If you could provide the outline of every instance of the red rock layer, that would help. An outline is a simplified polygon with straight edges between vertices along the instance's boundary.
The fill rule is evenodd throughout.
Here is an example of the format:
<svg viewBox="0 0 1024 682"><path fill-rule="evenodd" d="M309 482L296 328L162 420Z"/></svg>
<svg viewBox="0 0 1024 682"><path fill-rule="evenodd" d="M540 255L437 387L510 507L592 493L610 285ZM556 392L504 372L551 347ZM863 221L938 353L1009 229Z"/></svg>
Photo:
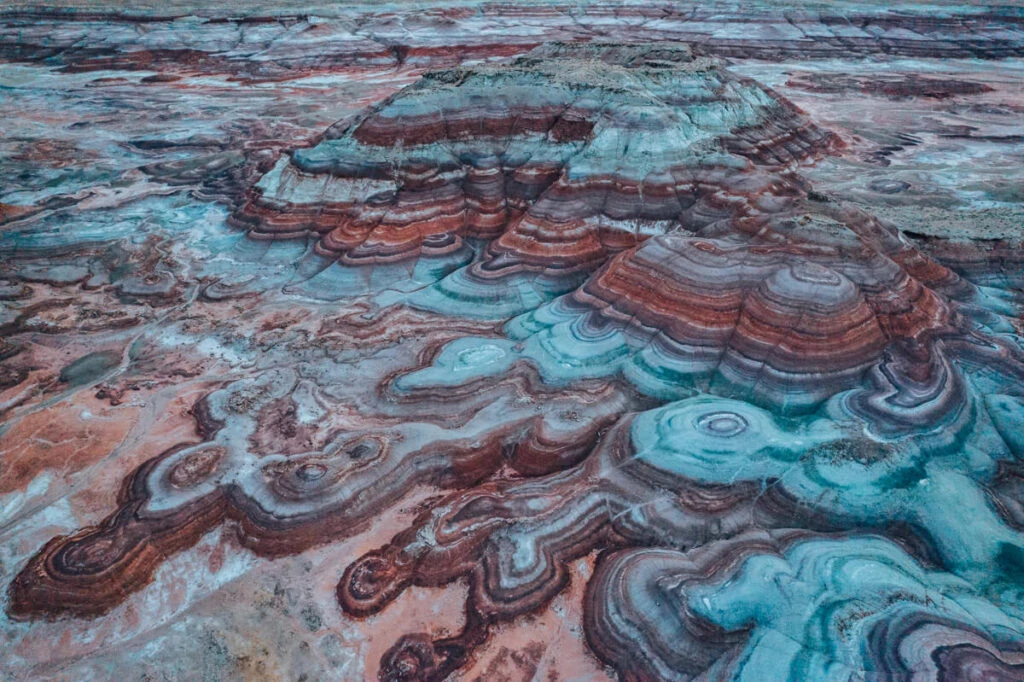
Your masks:
<svg viewBox="0 0 1024 682"><path fill-rule="evenodd" d="M812 406L845 389L858 385L866 369L876 363L887 342L881 321L854 281L843 274L845 267L838 254L795 246L754 246L671 235L654 239L638 249L620 255L572 296L579 305L595 309L597 317L587 323L598 328L610 323L628 327L631 337L649 340L695 375L702 376L728 395L737 390L746 399L783 407Z"/></svg>
<svg viewBox="0 0 1024 682"><path fill-rule="evenodd" d="M326 69L355 64L449 66L468 60L520 54L542 42L598 35L617 41L685 41L697 45L704 53L736 58L820 58L883 55L942 58L1000 58L1020 56L1024 47L1021 16L1011 8L944 7L939 15L924 8L904 11L860 7L845 3L812 11L786 11L784 17L770 5L711 9L674 4L605 2L573 5L483 3L475 7L425 8L414 16L396 14L392 9L332 8L331 17L277 14L227 18L223 10L204 8L195 13L204 17L190 22L173 9L148 15L141 11L87 11L44 9L8 9L0 15L0 54L9 59L51 60L81 70L165 68L227 73L246 78L273 79L289 72ZM130 30L110 31L111 24L122 29L143 25L154 40ZM245 31L258 26L263 39L254 41ZM367 34L351 31L352 23L371 27ZM178 41L160 40L166 33L181 31ZM259 54L259 60L238 59L238 55ZM168 50L167 44L187 45Z"/></svg>
<svg viewBox="0 0 1024 682"><path fill-rule="evenodd" d="M771 518L800 514L779 487L764 492L757 485L705 486L671 478L631 458L628 418L619 422L585 462L567 471L530 481L490 484L450 496L420 516L412 526L381 549L370 552L349 566L338 585L338 601L347 613L362 617L378 612L411 585L436 586L467 578L470 587L464 630L455 636L433 640L418 633L401 637L381 661L383 679L441 680L464 664L475 648L486 641L494 624L542 607L568 584L567 564L596 550L626 545L667 542L677 546L691 546L753 525L772 524Z"/></svg>
<svg viewBox="0 0 1024 682"><path fill-rule="evenodd" d="M232 220L258 239L315 236L317 252L348 265L391 262L458 252L465 238L490 240L484 259L473 272L484 280L486 272L508 274L522 268L558 275L590 271L609 257L680 220L701 196L719 193L735 202L758 192L756 174L736 172L742 159L729 160L729 153L768 167L787 168L836 146L837 138L811 125L796 108L757 84L695 59L684 46L587 45L542 47L509 67L435 73L351 123L331 130L315 148L295 152L289 163L256 187ZM758 199L767 204L776 192L781 200L794 190L774 177ZM633 80L664 96L652 102L625 89ZM594 71L594 83L560 76L570 65L584 73Z"/></svg>
<svg viewBox="0 0 1024 682"><path fill-rule="evenodd" d="M454 435L473 418L488 426L478 437L445 439L446 429L433 424L402 423L398 419L367 418L360 432L318 451L281 455L282 447L271 447L288 425L287 414L295 412L287 393L288 381L262 378L210 394L194 407L201 444L176 446L141 466L124 482L117 511L98 525L49 541L26 565L9 586L8 614L18 619L65 614L93 616L107 612L150 581L155 570L167 556L187 548L217 525L227 522L235 527L240 543L262 556L281 556L351 536L415 487L428 483L444 489L475 484L504 466L534 475L573 465L592 448L600 431L628 402L614 390L599 384L592 386L593 394L581 404L579 390L559 396L542 386L529 371L516 371L497 384L474 387L469 396L434 396L428 412ZM529 407L503 409L503 422L491 424L493 406L531 393L555 411L539 415ZM226 430L256 428L242 451L232 436L223 436ZM267 402L268 391L284 391L283 397ZM245 474L250 465L260 472L254 481ZM454 406L450 412L437 408L446 402ZM268 452L249 451L261 443Z"/></svg>

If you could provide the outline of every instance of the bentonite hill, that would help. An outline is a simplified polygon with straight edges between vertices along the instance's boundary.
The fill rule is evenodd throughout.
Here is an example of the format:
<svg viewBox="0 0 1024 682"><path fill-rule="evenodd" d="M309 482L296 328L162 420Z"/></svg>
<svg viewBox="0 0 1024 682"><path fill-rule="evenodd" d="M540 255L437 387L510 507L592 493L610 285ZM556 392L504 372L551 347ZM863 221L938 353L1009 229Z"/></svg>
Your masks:
<svg viewBox="0 0 1024 682"><path fill-rule="evenodd" d="M592 1L330 3L65 0L0 6L0 680L331 680L1013 682L1024 676L1024 9L1013 4Z"/></svg>

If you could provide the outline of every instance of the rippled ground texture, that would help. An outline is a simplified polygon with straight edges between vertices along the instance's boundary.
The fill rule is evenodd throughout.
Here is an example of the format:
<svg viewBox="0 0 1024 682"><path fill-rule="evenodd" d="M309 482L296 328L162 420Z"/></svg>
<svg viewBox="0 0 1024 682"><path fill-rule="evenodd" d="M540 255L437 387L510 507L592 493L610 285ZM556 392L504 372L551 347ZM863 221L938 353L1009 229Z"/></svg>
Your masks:
<svg viewBox="0 0 1024 682"><path fill-rule="evenodd" d="M1024 674L1024 192L1024 11L959 5L693 5L602 2L214 7L170 2L133 7L10 8L0 18L0 679L771 680L1019 680Z"/></svg>

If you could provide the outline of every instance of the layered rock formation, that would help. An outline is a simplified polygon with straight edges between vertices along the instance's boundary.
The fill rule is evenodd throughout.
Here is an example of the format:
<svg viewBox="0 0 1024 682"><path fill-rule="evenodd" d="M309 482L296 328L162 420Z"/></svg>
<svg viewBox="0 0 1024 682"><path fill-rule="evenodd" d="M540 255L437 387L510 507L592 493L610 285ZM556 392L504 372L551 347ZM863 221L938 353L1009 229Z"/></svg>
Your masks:
<svg viewBox="0 0 1024 682"><path fill-rule="evenodd" d="M96 676L110 649L152 636L154 625L194 616L208 598L240 616L234 632L280 632L303 640L292 660L323 659L307 676L404 680L571 674L592 679L611 670L623 680L1016 679L1024 668L1024 380L1021 279L1014 232L966 243L883 219L827 185L834 162L883 165L860 138L831 132L773 88L749 76L768 65L727 63L723 57L876 55L1009 57L1021 49L1020 19L1012 10L880 11L793 13L783 27L757 8L719 15L634 4L580 9L527 5L408 12L339 10L334 18L144 20L99 42L91 33L114 20L81 14L54 33L41 15L4 15L6 29L24 33L9 55L87 73L98 68L155 69L160 79L87 86L165 91L146 130L117 141L122 176L77 194L19 187L4 211L0 361L0 567L6 587L0 628L13 643L7 662L20 676L41 672ZM266 116L285 108L288 123L242 131L165 139L156 134L168 91L244 82L253 98L281 77L283 94L339 72L370 107L350 113L303 146L288 138L311 114L275 94ZM1010 92L1004 84L917 74L873 77L826 72L773 78L810 98L864 96L949 112ZM179 674L299 677L297 664L270 669L276 642L211 670L182 657ZM918 190L874 175L867 191L893 198ZM40 668L38 646L59 638L70 651ZM561 648L556 655L523 640L545 626ZM29 164L57 145L19 143L18 163ZM49 184L74 182L55 162ZM499 50L488 31L511 31ZM415 67L445 65L418 78Z"/></svg>
<svg viewBox="0 0 1024 682"><path fill-rule="evenodd" d="M838 679L867 675L894 679L914 677L939 680L1013 679L1020 675L1024 655L1018 618L1009 617L966 582L919 565L897 545L877 537L827 538L795 534L751 534L686 553L662 549L638 549L611 554L589 585L594 610L587 612L589 642L610 659L617 661L623 678L688 680L707 674L743 679L753 676L784 680Z"/></svg>
<svg viewBox="0 0 1024 682"><path fill-rule="evenodd" d="M708 212L755 213L784 202L796 191L784 181L750 172L748 163L784 168L826 151L835 139L807 123L795 109L751 81L737 78L706 58L695 58L683 44L651 47L560 44L537 49L513 65L433 73L365 115L329 130L317 145L286 158L254 188L250 201L233 217L256 239L314 237L320 257L318 288L329 288L340 273L328 263L359 266L406 263L418 281L428 282L474 259L470 242L488 241L481 257L415 298L417 305L446 312L470 299L500 315L523 311L572 286L614 254L654 235L705 219Z"/></svg>
<svg viewBox="0 0 1024 682"><path fill-rule="evenodd" d="M528 377L512 377L460 402L446 424L437 422L438 410L422 411L426 422L403 421L383 409L372 416L351 415L343 429L326 434L314 425L325 409L320 387L288 369L276 369L209 394L193 408L200 444L177 444L136 470L120 490L120 510L98 526L48 543L12 583L8 613L19 618L68 612L85 616L105 613L148 582L164 557L191 546L212 528L228 520L237 527L239 542L265 557L287 555L359 532L371 520L425 482L445 489L481 481L504 464L529 475L566 467L579 460L593 444L600 430L629 402L609 387L596 386L588 397L578 391L562 396L538 386L532 394L550 410L537 414L533 399L525 404L514 396L531 383ZM299 443L322 446L311 450L295 446Z"/></svg>
<svg viewBox="0 0 1024 682"><path fill-rule="evenodd" d="M911 5L896 7L844 1L826 5L796 2L782 10L771 3L730 3L717 7L651 2L585 3L530 2L517 4L468 2L442 7L428 5L413 12L399 4L362 5L313 4L289 9L265 2L226 11L183 3L152 3L127 7L85 7L72 3L41 3L29 0L12 4L0 16L2 54L6 58L55 61L77 70L170 68L174 72L228 71L242 78L276 80L304 71L320 72L355 66L399 65L440 66L471 59L513 56L545 42L558 40L683 41L698 45L703 52L728 57L778 60L862 57L877 55L929 58L1018 58L1024 49L1024 22L1015 8L944 3L941 8Z"/></svg>

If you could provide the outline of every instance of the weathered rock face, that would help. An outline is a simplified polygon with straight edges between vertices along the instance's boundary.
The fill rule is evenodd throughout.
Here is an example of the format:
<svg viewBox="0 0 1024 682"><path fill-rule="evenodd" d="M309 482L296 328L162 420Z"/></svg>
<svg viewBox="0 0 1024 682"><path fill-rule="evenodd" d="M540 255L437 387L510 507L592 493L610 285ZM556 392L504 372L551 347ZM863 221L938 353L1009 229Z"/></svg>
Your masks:
<svg viewBox="0 0 1024 682"><path fill-rule="evenodd" d="M17 191L1 196L0 485L0 577L6 586L0 630L13 644L0 661L21 677L56 674L88 678L128 662L133 641L171 652L145 674L420 680L555 676L636 680L1017 679L1024 668L1024 469L1024 355L1019 232L1006 227L977 240L954 239L941 223L907 233L887 210L929 192L931 208L1013 203L1005 185L979 187L972 170L946 166L947 184L911 177L908 162L933 164L983 143L1013 153L1014 63L955 78L897 61L881 76L857 64L815 63L789 74L782 57L1016 55L1020 18L1010 10L849 14L793 13L784 31L753 9L712 16L630 4L569 13L575 31L602 26L602 39L572 35L561 8L542 6L363 13L338 43L336 19L139 21L139 31L112 31L101 46L92 34L113 19L80 16L42 45L43 15L4 17L25 36L4 50L23 62L0 75L17 84L34 58L83 59L64 79L114 65L159 73L86 80L78 98L116 122L88 140L73 123L64 141L32 140L29 120L15 149ZM892 103L899 121L922 118L932 137L864 125L864 137L818 125L816 111L835 121L862 97ZM182 90L199 101L195 124L243 115L248 104L223 108L229 81L255 102L273 88L256 120L161 133ZM307 109L315 94L344 86L357 102ZM92 175L57 156L86 147ZM27 166L44 161L52 166L34 187ZM490 32L503 26L514 34L499 51ZM729 64L724 56L777 60Z"/></svg>
<svg viewBox="0 0 1024 682"><path fill-rule="evenodd" d="M260 182L235 218L256 239L314 237L318 255L347 266L406 263L417 271L448 271L473 259L468 241L482 243L483 256L421 296L418 305L449 310L470 300L508 298L502 311L524 311L531 301L520 298L508 284L539 278L550 291L566 290L614 254L655 235L706 220L708 210L735 214L774 210L797 192L786 181L752 171L751 164L782 169L825 152L836 140L808 123L794 108L750 80L737 78L708 58L697 58L683 45L559 45L540 47L512 65L433 73L357 119L332 128L315 147L295 151Z"/></svg>
<svg viewBox="0 0 1024 682"><path fill-rule="evenodd" d="M998 634L1017 627L968 583L917 564L899 545L877 537L820 536L790 532L781 534L754 533L686 552L649 548L629 550L609 555L589 585L588 642L617 664L624 678L687 680L712 671L726 671L735 676L753 675L786 678L797 670L810 679L829 679L868 672L895 678L918 675L937 680L989 679L1010 680L1020 675L1024 658L1019 639ZM772 609L758 608L770 600ZM818 627L804 627L812 619Z"/></svg>
<svg viewBox="0 0 1024 682"><path fill-rule="evenodd" d="M298 72L369 66L432 66L456 64L465 60L515 56L545 42L599 39L621 41L681 41L697 45L702 52L723 57L786 60L884 56L985 59L1019 57L1024 49L1024 21L1015 7L944 3L895 6L878 3L837 2L828 4L796 2L784 8L765 2L723 3L714 7L634 0L612 3L456 3L455 7L419 6L414 12L399 4L323 3L288 9L286 4L258 2L230 10L176 2L87 8L74 3L41 3L31 0L15 2L2 16L2 53L5 58L59 61L76 70L160 68L171 71L231 73L240 77L267 80L288 79Z"/></svg>

